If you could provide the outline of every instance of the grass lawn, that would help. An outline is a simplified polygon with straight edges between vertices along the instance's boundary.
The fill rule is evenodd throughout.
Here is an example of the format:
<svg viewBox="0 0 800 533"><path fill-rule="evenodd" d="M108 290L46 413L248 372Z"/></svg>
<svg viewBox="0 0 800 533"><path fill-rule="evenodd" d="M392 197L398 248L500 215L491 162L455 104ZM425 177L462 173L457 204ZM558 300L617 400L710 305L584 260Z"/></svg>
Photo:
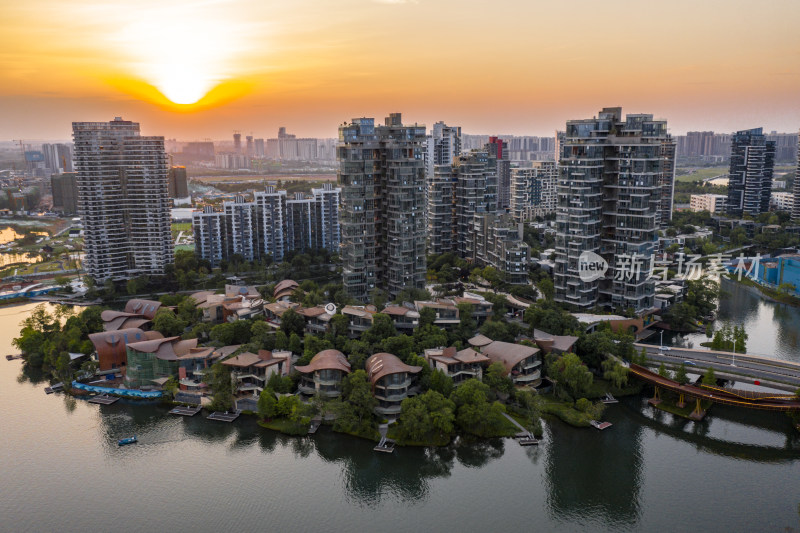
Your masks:
<svg viewBox="0 0 800 533"><path fill-rule="evenodd" d="M697 181L722 175L726 175L729 171L729 166L716 166L718 167L713 167L685 169L690 171L690 173L678 175L677 172L675 177L676 181L687 182Z"/></svg>
<svg viewBox="0 0 800 533"><path fill-rule="evenodd" d="M187 232L191 232L192 230L192 224L190 223L172 223L172 230L176 233L182 231Z"/></svg>
<svg viewBox="0 0 800 533"><path fill-rule="evenodd" d="M546 395L541 395L542 400L541 409L543 414L553 415L570 425L577 427L590 427L590 416L574 408L571 403L563 402L548 394Z"/></svg>
<svg viewBox="0 0 800 533"><path fill-rule="evenodd" d="M304 425L303 427L299 427L296 423L284 418L275 418L268 421L261 420L257 421L260 426L289 435L306 435L308 431L309 425Z"/></svg>

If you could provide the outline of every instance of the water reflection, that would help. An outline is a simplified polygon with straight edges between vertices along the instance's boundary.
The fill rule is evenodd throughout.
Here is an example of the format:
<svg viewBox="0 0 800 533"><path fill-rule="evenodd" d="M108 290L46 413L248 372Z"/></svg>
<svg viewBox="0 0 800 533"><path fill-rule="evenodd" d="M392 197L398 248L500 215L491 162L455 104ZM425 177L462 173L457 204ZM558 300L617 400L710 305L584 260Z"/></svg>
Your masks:
<svg viewBox="0 0 800 533"><path fill-rule="evenodd" d="M723 295L720 300L717 320L713 324L715 331L725 326L744 326L748 335L747 352L754 355L759 355L800 362L800 308L763 300L756 289L746 287L734 282L723 280L721 287ZM664 332L664 342L669 345L702 349L701 343L711 340L704 333L680 334ZM646 342L659 343L659 335L655 335Z"/></svg>
<svg viewBox="0 0 800 533"><path fill-rule="evenodd" d="M613 430L601 432L589 429L578 431L557 421L548 422L545 438L549 442L546 466L547 505L552 519L562 520L598 522L614 528L628 526L637 522L641 514L640 497L642 481L642 470L641 427L627 418L615 417Z"/></svg>

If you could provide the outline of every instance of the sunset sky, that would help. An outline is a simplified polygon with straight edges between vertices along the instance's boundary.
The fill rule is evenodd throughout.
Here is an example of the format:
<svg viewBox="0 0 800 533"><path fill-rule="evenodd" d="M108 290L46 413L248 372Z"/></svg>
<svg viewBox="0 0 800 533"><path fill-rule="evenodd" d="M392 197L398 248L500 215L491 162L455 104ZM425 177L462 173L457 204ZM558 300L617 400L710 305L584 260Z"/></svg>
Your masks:
<svg viewBox="0 0 800 533"><path fill-rule="evenodd" d="M674 134L701 129L724 131L762 126L768 130L797 131L800 127L800 0L679 0L652 2L645 0L494 0L420 0L416 1L328 0L121 0L3 0L0 9L0 139L68 139L72 121L110 120L119 115L142 123L143 132L188 140L229 138L234 129L258 137L274 137L279 125L300 136L333 137L340 122L359 116L381 117L400 110L406 122L432 123L439 120L462 126L465 133L550 135L568 119L589 117L605 106L623 106L625 112L648 112L667 119Z"/></svg>

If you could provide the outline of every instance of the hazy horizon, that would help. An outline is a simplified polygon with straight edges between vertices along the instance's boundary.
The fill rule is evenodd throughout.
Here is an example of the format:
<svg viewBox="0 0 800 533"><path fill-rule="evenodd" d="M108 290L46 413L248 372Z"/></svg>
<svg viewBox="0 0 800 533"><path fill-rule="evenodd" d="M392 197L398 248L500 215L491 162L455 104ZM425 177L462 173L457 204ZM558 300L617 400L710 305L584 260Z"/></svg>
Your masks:
<svg viewBox="0 0 800 533"><path fill-rule="evenodd" d="M270 139L281 125L299 137L335 137L338 125L354 117L371 116L380 121L391 112L402 111L405 122L431 124L440 120L462 127L465 133L552 136L567 120L593 117L602 107L622 106L625 113L650 113L666 119L673 134L711 130L724 133L756 127L788 133L800 130L800 33L800 2L787 0L759 3L742 0L675 1L659 5L625 0L558 2L509 0L491 5L475 0L342 0L336 3L308 0L270 4L253 0L123 0L105 3L98 0L31 0L4 5L0 29L0 139L69 139L72 121L108 121L119 115L142 124L143 133L188 140L228 138L234 130Z"/></svg>

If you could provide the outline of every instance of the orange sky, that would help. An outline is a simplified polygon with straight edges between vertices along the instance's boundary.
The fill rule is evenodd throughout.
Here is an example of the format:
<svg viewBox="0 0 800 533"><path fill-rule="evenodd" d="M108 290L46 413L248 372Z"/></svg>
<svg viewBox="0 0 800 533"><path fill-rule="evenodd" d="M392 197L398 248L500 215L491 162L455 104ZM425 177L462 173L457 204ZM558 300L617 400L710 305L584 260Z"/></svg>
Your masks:
<svg viewBox="0 0 800 533"><path fill-rule="evenodd" d="M120 0L2 0L0 23L0 139L68 139L72 121L109 120L118 115L142 123L144 133L184 139L229 138L233 129L260 137L274 137L279 125L301 136L335 136L338 123L360 115L381 118L393 111L403 111L405 121L431 124L439 119L464 128L464 132L549 135L568 119L591 117L603 106L622 105L626 112L650 112L667 119L674 134L703 128L724 131L762 126L768 130L797 131L800 126L800 0L678 0L654 2L647 0L573 0L569 2L526 0L421 0L415 1L329 0ZM174 105L171 100L200 102L193 105Z"/></svg>

